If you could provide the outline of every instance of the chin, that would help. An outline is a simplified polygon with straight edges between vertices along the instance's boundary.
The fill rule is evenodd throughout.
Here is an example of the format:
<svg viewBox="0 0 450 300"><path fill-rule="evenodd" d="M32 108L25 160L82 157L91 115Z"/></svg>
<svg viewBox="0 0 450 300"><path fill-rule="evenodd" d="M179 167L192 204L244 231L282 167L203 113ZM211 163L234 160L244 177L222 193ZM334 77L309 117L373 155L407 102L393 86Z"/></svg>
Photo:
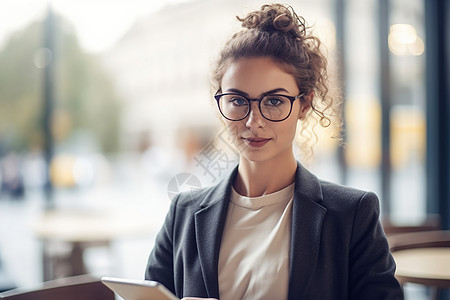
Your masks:
<svg viewBox="0 0 450 300"><path fill-rule="evenodd" d="M248 148L240 152L241 161L243 159L249 162L256 163L260 163L272 161L277 165L286 163L293 157L292 152L292 145L284 150L276 151L272 151L275 149L256 149L258 150L248 149Z"/></svg>
<svg viewBox="0 0 450 300"><path fill-rule="evenodd" d="M271 160L272 157L273 159L273 156L266 152L267 153L263 153L263 151L260 151L259 153L256 151L245 151L241 153L241 160L243 159L250 162L255 163L265 162Z"/></svg>

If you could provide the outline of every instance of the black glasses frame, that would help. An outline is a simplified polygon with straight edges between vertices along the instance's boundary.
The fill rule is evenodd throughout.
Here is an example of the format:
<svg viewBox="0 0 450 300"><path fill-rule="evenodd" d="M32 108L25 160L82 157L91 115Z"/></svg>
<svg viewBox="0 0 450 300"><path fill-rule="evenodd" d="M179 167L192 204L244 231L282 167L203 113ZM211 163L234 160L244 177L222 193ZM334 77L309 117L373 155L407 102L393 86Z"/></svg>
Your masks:
<svg viewBox="0 0 450 300"><path fill-rule="evenodd" d="M289 117L292 111L293 102L298 99L303 97L306 93L302 93L297 96L291 96L279 94L270 93L266 93L262 94L260 98L255 99L249 98L246 96L236 92L226 93L219 94L220 89L219 92L218 90L214 96L215 100L216 99L219 110L222 116L228 120L233 121L240 121L244 119L250 114L251 110L251 102L254 101L258 102L258 107L261 115L265 119L272 122L279 122L283 121ZM290 109L288 114L285 118L278 120L272 120L268 118L262 113L261 108L261 102L265 97L270 95L271 96L281 96L286 98L290 100L291 106L290 104ZM219 101L222 96L226 96L227 95L236 95L241 97L247 100L249 104L248 112L247 112L245 116L239 119L232 119L225 116L221 109Z"/></svg>

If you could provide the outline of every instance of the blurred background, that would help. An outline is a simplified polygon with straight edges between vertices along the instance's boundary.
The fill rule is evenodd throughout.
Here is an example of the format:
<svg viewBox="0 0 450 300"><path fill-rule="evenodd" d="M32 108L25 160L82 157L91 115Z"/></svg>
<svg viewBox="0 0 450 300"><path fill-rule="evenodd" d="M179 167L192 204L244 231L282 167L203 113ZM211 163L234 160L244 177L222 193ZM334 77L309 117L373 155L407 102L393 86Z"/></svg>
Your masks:
<svg viewBox="0 0 450 300"><path fill-rule="evenodd" d="M155 238L173 196L183 190L192 190L216 183L237 161L237 156L221 127L210 87L209 76L218 51L239 25L234 16L241 16L267 2L258 0L142 0L86 1L2 0L0 7L0 290L31 285L60 277L89 273L141 279ZM320 178L375 192L380 196L383 221L395 226L413 226L436 220L446 230L450 225L450 164L449 43L449 1L426 0L297 0L288 2L312 27L328 49L329 67L344 95L344 145L332 138L333 131L319 130L313 157L299 159ZM406 291L409 299L426 299L427 289L410 284Z"/></svg>

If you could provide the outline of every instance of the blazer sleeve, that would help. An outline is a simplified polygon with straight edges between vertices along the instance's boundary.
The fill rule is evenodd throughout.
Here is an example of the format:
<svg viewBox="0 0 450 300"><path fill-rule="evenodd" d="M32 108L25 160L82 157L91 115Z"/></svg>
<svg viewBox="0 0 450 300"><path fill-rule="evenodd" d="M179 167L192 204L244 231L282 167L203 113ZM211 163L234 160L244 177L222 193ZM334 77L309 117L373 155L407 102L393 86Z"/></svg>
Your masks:
<svg viewBox="0 0 450 300"><path fill-rule="evenodd" d="M174 223L176 212L176 204L179 196L177 196L172 203L163 225L156 238L154 247L149 257L145 272L145 279L150 280L157 281L173 292L175 293L174 279L173 254L173 237Z"/></svg>
<svg viewBox="0 0 450 300"><path fill-rule="evenodd" d="M396 266L393 258L390 252L387 240L379 220L379 201L375 193L367 192L360 199L353 223L353 229L351 241L350 256L350 299L404 299L402 288L394 276Z"/></svg>

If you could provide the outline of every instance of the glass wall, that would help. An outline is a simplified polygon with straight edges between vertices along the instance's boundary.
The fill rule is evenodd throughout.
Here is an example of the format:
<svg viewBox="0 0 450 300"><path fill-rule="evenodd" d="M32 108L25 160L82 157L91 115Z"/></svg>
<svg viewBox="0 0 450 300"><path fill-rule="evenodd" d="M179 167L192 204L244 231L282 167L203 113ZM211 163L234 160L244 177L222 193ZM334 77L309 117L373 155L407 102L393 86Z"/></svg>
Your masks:
<svg viewBox="0 0 450 300"><path fill-rule="evenodd" d="M390 53L391 92L390 125L391 149L390 147L392 172L391 181L392 217L399 222L417 222L424 218L426 211L425 162L426 146L425 59L425 39L424 4L422 0L406 1L390 0L390 30L388 38L388 42Z"/></svg>
<svg viewBox="0 0 450 300"><path fill-rule="evenodd" d="M345 44L345 65L346 81L345 96L346 134L345 157L348 167L347 184L365 189L375 190L382 198L384 190L382 176L388 176L388 191L389 207L383 210L393 222L414 224L422 221L426 213L425 190L425 155L426 151L425 122L425 45L424 12L423 1L388 1L388 35L380 37L380 25L380 1L346 1ZM387 61L380 61L380 51L388 51ZM382 174L382 164L388 160L388 174ZM381 39L386 39L389 49L380 49ZM383 127L382 113L387 113L388 126ZM389 147L383 154L383 140L387 136ZM383 88L387 88L387 100L382 102ZM385 63L388 69L387 78L382 68ZM388 80L388 86L382 84L383 80Z"/></svg>

